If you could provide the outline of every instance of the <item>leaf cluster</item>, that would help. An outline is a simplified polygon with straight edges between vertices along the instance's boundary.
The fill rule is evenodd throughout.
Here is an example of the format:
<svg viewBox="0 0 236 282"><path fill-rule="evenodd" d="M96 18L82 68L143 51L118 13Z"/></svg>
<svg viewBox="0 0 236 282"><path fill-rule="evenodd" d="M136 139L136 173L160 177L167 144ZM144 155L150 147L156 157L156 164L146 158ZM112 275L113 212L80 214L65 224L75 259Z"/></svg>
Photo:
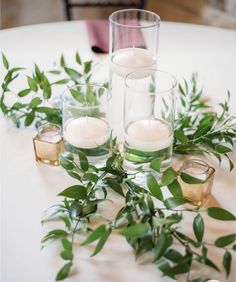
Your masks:
<svg viewBox="0 0 236 282"><path fill-rule="evenodd" d="M68 86L69 85L77 84L81 82L85 83L89 83L91 77L92 61L82 61L77 51L75 58L77 65L76 69L68 66L63 55L61 54L60 63L51 70L46 72L40 69L37 64L34 65L34 69L31 75L24 75L25 68L19 67L15 67L11 68L6 56L2 53L2 59L4 68L6 73L1 84L0 107L4 115L12 119L16 127L20 127L22 122L25 127L29 126L35 122L36 127L45 122L50 122L58 124L62 124L62 117L61 104L58 100L58 86L64 85ZM86 95L80 93L71 93L78 101L79 94L81 99L90 99L89 101L93 103L96 97L93 92L88 90ZM25 81L25 87L16 93L14 90L14 82L17 80ZM12 95L14 95L14 99L12 99Z"/></svg>
<svg viewBox="0 0 236 282"><path fill-rule="evenodd" d="M233 146L236 139L236 117L230 114L229 102L230 98L230 94L229 90L227 100L219 104L220 109L219 113L213 111L202 97L203 93L203 89L199 89L197 75L193 74L189 84L185 79L183 84L179 84L179 109L175 124L173 149L175 154L199 154L214 155L221 163L222 156L224 156L229 160L230 170L232 170L234 166L228 155L233 150Z"/></svg>
<svg viewBox="0 0 236 282"><path fill-rule="evenodd" d="M134 176L123 169L123 157L119 152L113 149L112 154L104 167L98 168L93 165L89 164L87 157L80 151L78 155L79 161L75 162L75 156L67 153L61 156L60 162L69 175L78 180L80 184L72 186L63 191L58 195L64 197L64 201L60 204L52 207L45 213L43 222L54 219L64 222L65 229L61 230L52 230L43 238L42 243L57 239L62 241L63 249L61 253L62 259L67 261L57 275L57 280L63 279L68 276L73 262L73 243L75 235L79 233L87 236L80 245L95 244L94 250L91 256L98 254L103 248L112 232L119 232L134 249L136 259L148 252L152 254L154 264L162 271L163 275L176 279L181 274L187 274L187 281L193 281L190 275L193 263L197 263L205 265L219 272L219 268L208 255L208 249L213 246L224 250L224 255L222 259L222 264L228 277L230 272L232 259L232 252L235 248L235 234L228 234L209 243L204 241L205 227L203 213L216 220L227 221L235 221L235 216L227 210L217 207L212 207L205 210L200 210L191 204L187 199L183 198L182 190L178 181L177 174L172 167L165 170L160 177L156 179L156 173L160 174L161 158L153 160L150 165L152 171L147 178L147 190L133 182ZM96 207L106 200L110 188L124 199L124 204L113 220L106 220L94 229L90 222L91 218L100 217ZM181 231L181 226L185 213L193 213L193 219L192 226L194 238ZM199 179L183 175L184 179L193 184L198 183ZM163 192L165 186L172 196L166 198ZM176 248L176 243L181 246L182 250ZM67 241L68 248L65 247Z"/></svg>

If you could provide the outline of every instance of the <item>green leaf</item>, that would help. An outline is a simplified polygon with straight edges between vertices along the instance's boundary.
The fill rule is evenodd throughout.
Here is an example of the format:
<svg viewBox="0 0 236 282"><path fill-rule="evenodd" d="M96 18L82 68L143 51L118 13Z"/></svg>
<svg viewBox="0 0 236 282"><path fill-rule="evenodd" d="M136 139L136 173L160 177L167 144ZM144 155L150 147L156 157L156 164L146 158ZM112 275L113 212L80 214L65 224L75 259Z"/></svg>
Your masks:
<svg viewBox="0 0 236 282"><path fill-rule="evenodd" d="M50 70L52 71L48 71L48 73L55 74L57 75L62 73L61 72L60 70Z"/></svg>
<svg viewBox="0 0 236 282"><path fill-rule="evenodd" d="M61 67L65 67L66 64L65 61L63 54L62 53L60 60L60 65Z"/></svg>
<svg viewBox="0 0 236 282"><path fill-rule="evenodd" d="M235 221L235 216L233 214L226 210L222 208L216 207L211 207L206 210L206 211L208 215L209 216L215 219L229 221Z"/></svg>
<svg viewBox="0 0 236 282"><path fill-rule="evenodd" d="M196 258L197 261L210 267L211 267L216 270L219 271L219 269L215 264L214 262L207 258L202 257L198 256L200 257Z"/></svg>
<svg viewBox="0 0 236 282"><path fill-rule="evenodd" d="M72 159L65 156L66 155L61 155L59 159L60 163L61 166L67 170L71 170L75 168L76 166L74 162L73 161L73 157Z"/></svg>
<svg viewBox="0 0 236 282"><path fill-rule="evenodd" d="M189 140L187 136L185 136L182 130L175 130L174 133L174 137L179 141L184 144L187 144Z"/></svg>
<svg viewBox="0 0 236 282"><path fill-rule="evenodd" d="M80 73L74 69L66 67L64 67L65 72L70 76L73 81L77 81L77 79L78 79L82 76L81 73Z"/></svg>
<svg viewBox="0 0 236 282"><path fill-rule="evenodd" d="M209 278L196 278L196 279L189 281L192 282L206 282L210 280Z"/></svg>
<svg viewBox="0 0 236 282"><path fill-rule="evenodd" d="M68 235L66 231L59 229L54 229L56 230L51 230L47 235L42 238L41 243L44 243L49 240L55 240L60 238L65 237Z"/></svg>
<svg viewBox="0 0 236 282"><path fill-rule="evenodd" d="M69 89L69 90L71 94L74 99L81 103L84 103L85 102L85 98L82 93L77 90L73 89Z"/></svg>
<svg viewBox="0 0 236 282"><path fill-rule="evenodd" d="M86 239L82 244L82 245L86 245L91 243L95 241L103 235L106 230L106 228L105 224L103 224L101 225L94 230Z"/></svg>
<svg viewBox="0 0 236 282"><path fill-rule="evenodd" d="M93 173L86 173L83 175L83 179L90 181L94 183L96 183L97 182L99 178L98 175L97 175Z"/></svg>
<svg viewBox="0 0 236 282"><path fill-rule="evenodd" d="M112 231L113 230L109 227L103 234L100 238L92 255L90 256L94 256L101 251L103 247L106 242Z"/></svg>
<svg viewBox="0 0 236 282"><path fill-rule="evenodd" d="M42 103L42 100L38 97L34 97L36 98L33 98L29 104L28 108L29 107L30 108L34 108L38 106L38 105Z"/></svg>
<svg viewBox="0 0 236 282"><path fill-rule="evenodd" d="M8 71L9 67L9 64L7 59L5 55L2 53L2 56L3 64L6 70L7 69Z"/></svg>
<svg viewBox="0 0 236 282"><path fill-rule="evenodd" d="M91 68L92 61L91 60L89 61L84 62L84 73L86 74L90 72Z"/></svg>
<svg viewBox="0 0 236 282"><path fill-rule="evenodd" d="M32 90L28 88L26 89L21 90L18 94L19 97L24 97L28 95L31 91Z"/></svg>
<svg viewBox="0 0 236 282"><path fill-rule="evenodd" d="M59 192L58 196L62 196L75 199L86 199L87 197L87 191L86 187L85 187L81 185L73 185L75 186L71 186L60 193Z"/></svg>
<svg viewBox="0 0 236 282"><path fill-rule="evenodd" d="M12 107L12 109L16 109L17 110L25 107L26 105L27 104L23 104L19 102L15 102Z"/></svg>
<svg viewBox="0 0 236 282"><path fill-rule="evenodd" d="M73 260L73 254L71 250L65 249L67 250L63 250L60 254L61 257L65 260L71 260L69 261Z"/></svg>
<svg viewBox="0 0 236 282"><path fill-rule="evenodd" d="M81 168L85 171L87 171L89 167L89 165L88 160L86 156L82 151L78 150L79 159Z"/></svg>
<svg viewBox="0 0 236 282"><path fill-rule="evenodd" d="M202 244L198 242L196 242L191 238L184 234L180 232L176 231L175 233L179 236L178 237L183 240L186 241L192 245L197 248Z"/></svg>
<svg viewBox="0 0 236 282"><path fill-rule="evenodd" d="M69 235L67 233L67 232L61 229L53 229L55 230L50 230L52 231L48 232L48 235L65 236Z"/></svg>
<svg viewBox="0 0 236 282"><path fill-rule="evenodd" d="M232 257L231 253L228 251L226 251L223 258L222 264L226 272L227 277L229 276L231 267Z"/></svg>
<svg viewBox="0 0 236 282"><path fill-rule="evenodd" d="M204 233L204 222L202 217L199 213L194 219L193 224L193 228L196 239L197 237L198 242L202 242L203 237Z"/></svg>
<svg viewBox="0 0 236 282"><path fill-rule="evenodd" d="M51 86L46 76L44 75L42 82L43 95L45 99L49 99L50 98L52 93L51 92Z"/></svg>
<svg viewBox="0 0 236 282"><path fill-rule="evenodd" d="M163 201L163 197L161 189L155 178L152 174L149 174L147 178L147 183L149 190L155 198L156 198L161 201Z"/></svg>
<svg viewBox="0 0 236 282"><path fill-rule="evenodd" d="M183 257L181 253L180 253L176 250L172 249L169 249L167 253L165 255L166 258L172 261L177 263L181 261Z"/></svg>
<svg viewBox="0 0 236 282"><path fill-rule="evenodd" d="M164 206L165 205L167 209L172 209L178 206L182 205L186 203L190 203L189 202L187 199L180 197L179 198L175 197L169 197L171 198L167 198L164 202Z"/></svg>
<svg viewBox="0 0 236 282"><path fill-rule="evenodd" d="M83 208L82 205L80 205L77 199L75 200L71 203L71 204L68 209L69 211L69 215L72 217L76 217L80 216L81 213Z"/></svg>
<svg viewBox="0 0 236 282"><path fill-rule="evenodd" d="M177 198L179 197L183 197L183 195L181 187L177 180L175 179L173 182L168 185L167 184L168 189L173 196Z"/></svg>
<svg viewBox="0 0 236 282"><path fill-rule="evenodd" d="M150 167L154 170L158 172L160 172L161 166L161 164L164 159L164 157L158 157L160 158L156 158L151 162Z"/></svg>
<svg viewBox="0 0 236 282"><path fill-rule="evenodd" d="M76 61L80 66L82 63L82 62L80 57L77 51L76 53Z"/></svg>
<svg viewBox="0 0 236 282"><path fill-rule="evenodd" d="M70 263L65 264L59 271L57 274L56 279L56 281L60 281L65 279L69 274L70 270L72 266L72 262L68 262Z"/></svg>
<svg viewBox="0 0 236 282"><path fill-rule="evenodd" d="M41 82L43 76L42 73L36 63L35 66L35 74L38 81L39 82Z"/></svg>
<svg viewBox="0 0 236 282"><path fill-rule="evenodd" d="M91 105L95 105L97 104L96 93L93 92L93 89L91 85L87 84L86 97L86 102L90 104Z"/></svg>
<svg viewBox="0 0 236 282"><path fill-rule="evenodd" d="M124 195L121 185L120 186L119 182L112 178L106 178L105 181L108 186L117 193L124 197Z"/></svg>
<svg viewBox="0 0 236 282"><path fill-rule="evenodd" d="M38 88L36 81L32 78L28 76L27 75L27 79L29 87L32 91L37 92Z"/></svg>
<svg viewBox="0 0 236 282"><path fill-rule="evenodd" d="M228 153L232 151L231 149L225 146L219 144L217 145L216 145L215 149L218 153L223 154Z"/></svg>
<svg viewBox="0 0 236 282"><path fill-rule="evenodd" d="M191 184L201 184L205 182L205 181L202 180L194 177L186 173L182 172L181 172L180 176L182 180L186 183Z"/></svg>
<svg viewBox="0 0 236 282"><path fill-rule="evenodd" d="M171 237L167 234L166 233L162 233L157 239L154 250L154 260L155 262L159 260L164 254L169 246L171 245L172 241Z"/></svg>
<svg viewBox="0 0 236 282"><path fill-rule="evenodd" d="M169 167L171 168L169 168L163 172L163 174L161 178L161 186L165 186L168 185L173 182L176 178L176 172L172 169L174 168Z"/></svg>
<svg viewBox="0 0 236 282"><path fill-rule="evenodd" d="M120 231L120 235L121 234L124 236L132 238L137 238L145 236L148 232L149 230L149 226L146 224L138 223L140 224L137 224L124 228Z"/></svg>
<svg viewBox="0 0 236 282"><path fill-rule="evenodd" d="M4 96L5 98L4 93L1 97L0 101L0 105L1 109L5 116L8 112L8 108L4 102Z"/></svg>
<svg viewBox="0 0 236 282"><path fill-rule="evenodd" d="M62 237L61 242L65 250L72 250L72 244L67 238L63 238Z"/></svg>
<svg viewBox="0 0 236 282"><path fill-rule="evenodd" d="M35 116L35 112L33 109L29 114L28 113L24 122L24 124L26 127L32 124L34 120Z"/></svg>
<svg viewBox="0 0 236 282"><path fill-rule="evenodd" d="M52 83L52 85L55 84L59 85L57 84L61 85L59 84L65 84L69 82L71 80L69 79L62 79L58 80Z"/></svg>
<svg viewBox="0 0 236 282"><path fill-rule="evenodd" d="M37 112L44 113L47 115L57 115L59 114L58 109L49 107L37 107Z"/></svg>
<svg viewBox="0 0 236 282"><path fill-rule="evenodd" d="M171 225L179 223L182 219L182 215L180 214L174 213L169 216L167 217L152 217L152 223L154 228L155 228L165 225L171 226Z"/></svg>
<svg viewBox="0 0 236 282"><path fill-rule="evenodd" d="M215 241L215 245L218 247L224 247L229 245L233 243L236 239L236 234L231 234L224 236L220 237Z"/></svg>

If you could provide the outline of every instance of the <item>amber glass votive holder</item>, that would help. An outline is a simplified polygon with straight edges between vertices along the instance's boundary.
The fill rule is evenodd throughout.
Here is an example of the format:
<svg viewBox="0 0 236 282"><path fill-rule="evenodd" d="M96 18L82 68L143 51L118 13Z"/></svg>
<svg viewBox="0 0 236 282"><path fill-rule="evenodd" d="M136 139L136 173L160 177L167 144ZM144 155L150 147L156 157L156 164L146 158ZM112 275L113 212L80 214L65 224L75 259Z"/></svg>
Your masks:
<svg viewBox="0 0 236 282"><path fill-rule="evenodd" d="M209 166L206 162L200 159L190 159L186 161L185 161L179 171L178 177L178 181L181 187L183 195L183 197L187 199L194 205L198 206L202 206L207 200L211 194L211 192L213 184L215 172L214 168ZM201 182L202 183L195 184L191 184L184 181L181 177L181 173L183 173L187 174L191 177L198 178Z"/></svg>
<svg viewBox="0 0 236 282"><path fill-rule="evenodd" d="M64 148L63 140L62 135L62 130L61 126L56 124L50 123L44 123L46 124L42 124L38 129L37 128L38 132L33 139L34 148L36 161L39 161L43 163L55 166L59 166L59 157L62 152L63 152Z"/></svg>

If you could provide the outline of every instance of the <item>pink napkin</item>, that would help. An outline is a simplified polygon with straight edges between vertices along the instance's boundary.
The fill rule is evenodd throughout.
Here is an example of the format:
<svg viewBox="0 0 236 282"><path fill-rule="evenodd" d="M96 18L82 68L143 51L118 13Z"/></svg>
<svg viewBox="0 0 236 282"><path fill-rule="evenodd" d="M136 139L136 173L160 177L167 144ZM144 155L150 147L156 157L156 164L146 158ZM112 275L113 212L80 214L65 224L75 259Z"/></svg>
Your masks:
<svg viewBox="0 0 236 282"><path fill-rule="evenodd" d="M109 20L86 20L86 24L90 43L92 51L96 53L109 53ZM114 40L116 41L116 45L118 49L125 48L133 46L138 47L145 47L145 43L140 29L136 28L129 29L128 33L126 28L114 28L113 32ZM137 20L124 20L119 22L132 25L138 25Z"/></svg>
<svg viewBox="0 0 236 282"><path fill-rule="evenodd" d="M96 53L108 53L109 51L109 21L107 20L86 20L86 23L88 34L89 39L92 51L94 51Z"/></svg>

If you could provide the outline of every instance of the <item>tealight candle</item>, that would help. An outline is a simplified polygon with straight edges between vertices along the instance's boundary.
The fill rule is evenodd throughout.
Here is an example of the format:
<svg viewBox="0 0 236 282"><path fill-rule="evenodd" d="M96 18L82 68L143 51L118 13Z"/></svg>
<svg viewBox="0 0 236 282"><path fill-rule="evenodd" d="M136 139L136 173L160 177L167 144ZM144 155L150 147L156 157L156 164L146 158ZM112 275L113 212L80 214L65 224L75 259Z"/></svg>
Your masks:
<svg viewBox="0 0 236 282"><path fill-rule="evenodd" d="M194 205L199 206L203 205L206 201L210 195L213 184L214 179L215 169L211 167L205 162L199 159L191 159L184 162L184 163L179 172L178 180L180 184L182 191L184 197L192 202ZM181 173L185 173L189 175L202 181L204 183L194 184L186 183L181 177Z"/></svg>
<svg viewBox="0 0 236 282"><path fill-rule="evenodd" d="M58 124L47 123L42 125L38 128L38 133L33 139L35 154L36 161L39 161L48 164L55 165L59 165L59 156L63 151L64 148L63 143L61 128Z"/></svg>
<svg viewBox="0 0 236 282"><path fill-rule="evenodd" d="M109 140L111 133L110 127L105 121L98 118L91 117L83 117L72 119L67 121L66 125L64 127L64 139L71 145L77 148L87 149L91 149L96 148L104 144Z"/></svg>
<svg viewBox="0 0 236 282"><path fill-rule="evenodd" d="M138 69L143 69L147 68L154 67L156 62L155 58L151 52L146 49L138 48L132 47L134 48L127 48L121 49L115 52L112 57L111 62L111 71L123 77L124 77L129 73L130 73ZM145 73L144 71L144 75L145 77Z"/></svg>

